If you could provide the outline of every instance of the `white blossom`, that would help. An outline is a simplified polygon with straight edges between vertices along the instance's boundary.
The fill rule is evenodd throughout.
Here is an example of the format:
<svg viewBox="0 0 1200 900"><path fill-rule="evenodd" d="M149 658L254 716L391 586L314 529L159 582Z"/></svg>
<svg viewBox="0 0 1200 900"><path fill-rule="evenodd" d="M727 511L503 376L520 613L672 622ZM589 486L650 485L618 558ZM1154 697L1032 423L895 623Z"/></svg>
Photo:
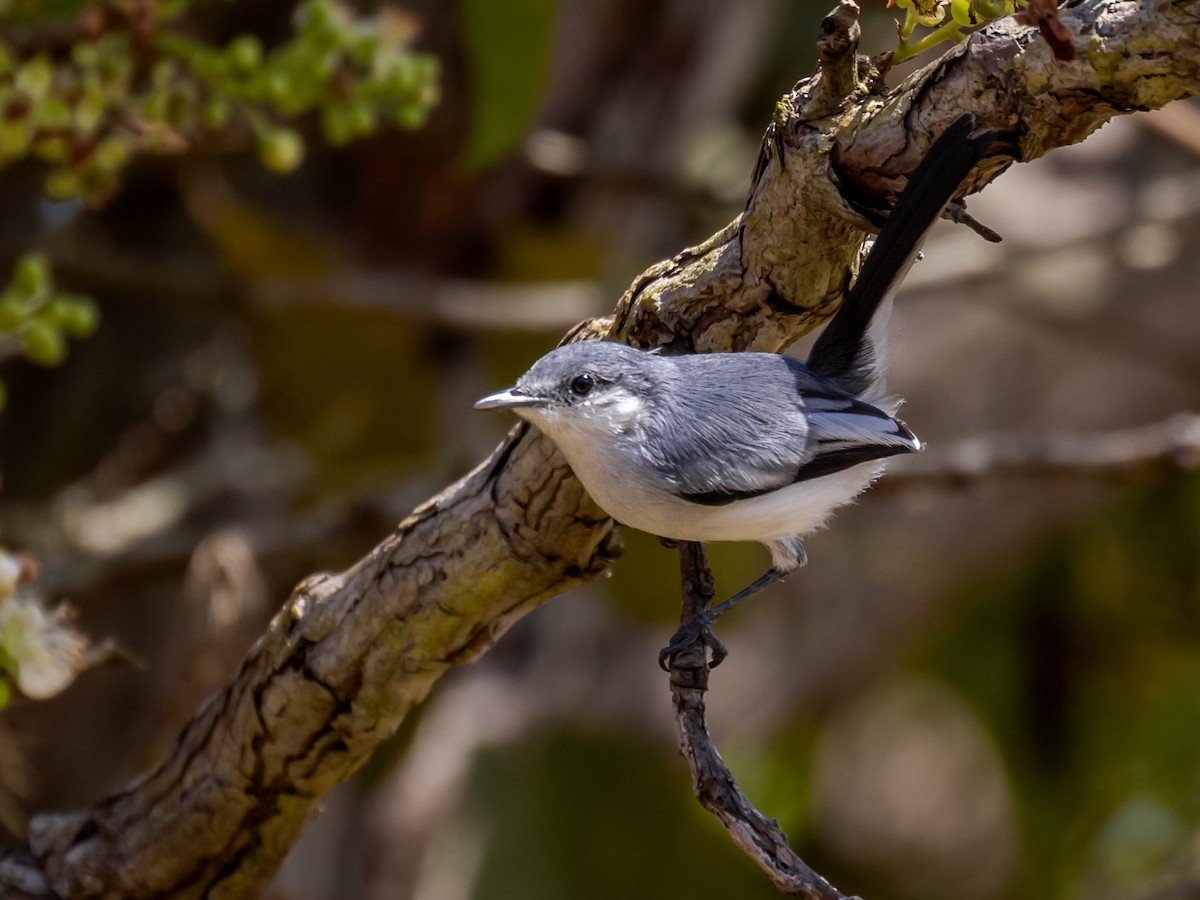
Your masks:
<svg viewBox="0 0 1200 900"><path fill-rule="evenodd" d="M34 699L44 699L63 691L85 666L84 657L87 641L72 626L68 610L62 606L48 611L36 598L17 595L0 604L0 650L10 669L10 674L22 694Z"/></svg>
<svg viewBox="0 0 1200 900"><path fill-rule="evenodd" d="M0 602L12 595L16 589L21 578L22 568L18 558L7 551L0 550Z"/></svg>

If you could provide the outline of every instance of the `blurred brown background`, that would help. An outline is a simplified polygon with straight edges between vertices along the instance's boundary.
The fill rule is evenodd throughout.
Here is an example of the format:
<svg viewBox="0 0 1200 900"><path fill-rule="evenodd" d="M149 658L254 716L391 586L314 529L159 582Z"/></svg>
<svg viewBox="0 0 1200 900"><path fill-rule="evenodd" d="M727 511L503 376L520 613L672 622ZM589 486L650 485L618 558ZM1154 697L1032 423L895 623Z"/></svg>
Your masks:
<svg viewBox="0 0 1200 900"><path fill-rule="evenodd" d="M0 537L42 559L46 588L76 604L88 634L113 637L145 664L92 671L53 701L13 703L1 720L0 782L31 812L92 803L156 762L198 702L225 679L297 579L354 562L416 504L482 459L511 421L470 411L473 399L507 384L578 319L605 312L638 271L717 230L738 212L772 103L814 65L820 3L534 0L482 19L475 6L414 0L404 6L444 68L442 102L424 131L382 134L338 151L313 138L304 167L286 179L264 172L252 153L212 149L136 164L116 199L96 213L42 199L36 165L0 171L0 263L34 246L49 252L61 283L97 298L103 325L53 372L9 362L10 406L0 418ZM878 900L1044 898L1200 897L1200 853L1200 486L1186 459L1106 472L1011 473L963 480L930 477L966 439L1031 446L1049 434L1091 433L1100 447L1118 430L1159 421L1200 406L1200 319L1195 310L1200 224L1200 109L1183 105L1114 122L1079 146L1010 171L971 203L972 213L1006 238L998 247L943 222L899 300L891 382L929 453L892 464L891 476L809 542L810 565L721 623L732 656L714 675L710 717L718 743L752 799L782 823L802 855L843 890ZM613 579L560 598L520 623L482 662L446 677L421 713L357 779L336 792L276 880L271 896L299 900L775 896L692 799L656 657L678 614L677 558L651 538L629 531ZM208 27L277 36L292 7L275 1L222 7ZM739 588L766 565L761 547L711 547L720 593ZM865 4L863 51L892 47L894 28L881 2ZM517 146L504 145L505 123L523 123L533 98L537 109Z"/></svg>

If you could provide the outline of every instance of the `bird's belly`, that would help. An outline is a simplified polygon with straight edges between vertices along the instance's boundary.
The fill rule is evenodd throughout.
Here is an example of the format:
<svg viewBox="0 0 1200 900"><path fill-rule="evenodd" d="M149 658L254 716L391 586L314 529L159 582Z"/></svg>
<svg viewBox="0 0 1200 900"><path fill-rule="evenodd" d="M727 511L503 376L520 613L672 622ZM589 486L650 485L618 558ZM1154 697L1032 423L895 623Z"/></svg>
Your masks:
<svg viewBox="0 0 1200 900"><path fill-rule="evenodd" d="M657 535L678 540L701 541L768 541L787 536L802 536L822 526L835 510L850 502L882 472L883 464L876 462L852 467L834 474L793 484L772 492L721 506L707 506L686 501L651 484L637 483L615 471L576 471L577 476L600 507L621 523Z"/></svg>

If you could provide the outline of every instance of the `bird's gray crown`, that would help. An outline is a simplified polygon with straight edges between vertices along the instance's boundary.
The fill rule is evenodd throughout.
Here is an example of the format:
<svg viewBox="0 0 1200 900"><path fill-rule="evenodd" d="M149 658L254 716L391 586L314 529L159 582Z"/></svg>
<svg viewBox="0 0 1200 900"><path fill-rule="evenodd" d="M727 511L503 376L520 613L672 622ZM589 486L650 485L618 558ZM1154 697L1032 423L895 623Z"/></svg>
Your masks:
<svg viewBox="0 0 1200 900"><path fill-rule="evenodd" d="M536 362L517 382L517 388L522 394L560 403L573 404L594 399L619 387L634 393L640 393L640 388L648 388L652 382L652 372L658 359L651 354L615 342L579 342L557 348Z"/></svg>

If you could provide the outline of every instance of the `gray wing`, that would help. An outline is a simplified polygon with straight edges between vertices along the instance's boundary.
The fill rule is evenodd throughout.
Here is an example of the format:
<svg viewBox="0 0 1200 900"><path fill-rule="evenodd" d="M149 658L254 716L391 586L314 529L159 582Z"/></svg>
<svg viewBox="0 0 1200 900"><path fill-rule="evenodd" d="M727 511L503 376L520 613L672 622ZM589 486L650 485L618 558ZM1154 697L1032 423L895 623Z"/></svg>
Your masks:
<svg viewBox="0 0 1200 900"><path fill-rule="evenodd" d="M920 449L921 443L904 424L878 408L858 400L816 377L797 361L772 354L742 353L678 358L668 395L671 399L654 419L653 432L642 440L648 460L682 499L705 505L720 505L773 491L793 483L838 472L853 465Z"/></svg>

